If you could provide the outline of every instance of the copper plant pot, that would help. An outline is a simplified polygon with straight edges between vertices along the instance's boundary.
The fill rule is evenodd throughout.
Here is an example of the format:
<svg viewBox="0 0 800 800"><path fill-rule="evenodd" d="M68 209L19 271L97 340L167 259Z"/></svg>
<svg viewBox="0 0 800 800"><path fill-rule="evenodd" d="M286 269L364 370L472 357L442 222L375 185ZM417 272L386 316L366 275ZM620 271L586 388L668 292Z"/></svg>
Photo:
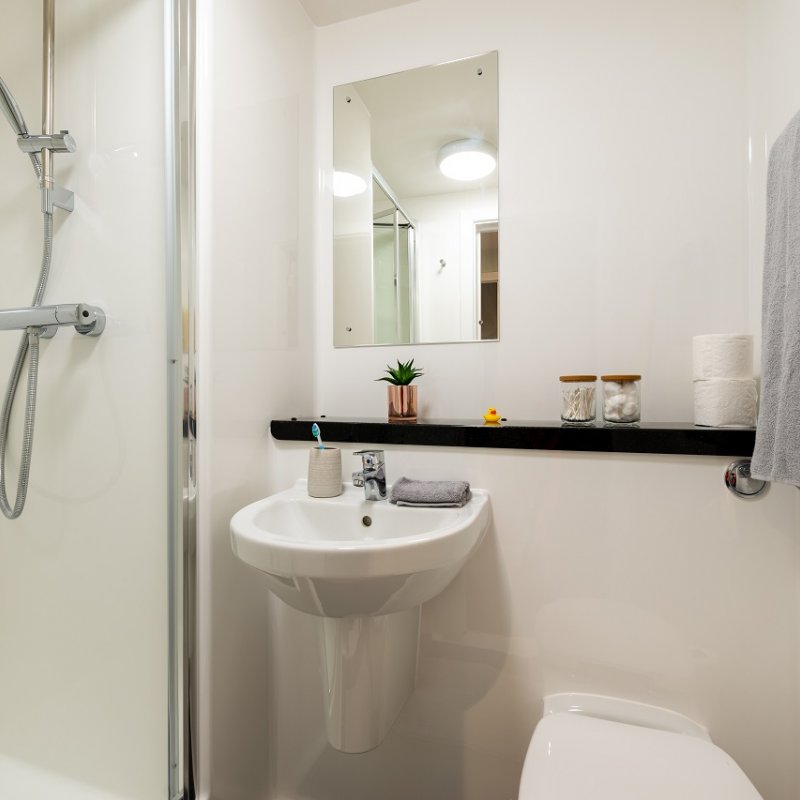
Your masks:
<svg viewBox="0 0 800 800"><path fill-rule="evenodd" d="M388 418L390 421L395 420L416 420L417 416L417 385L388 385Z"/></svg>

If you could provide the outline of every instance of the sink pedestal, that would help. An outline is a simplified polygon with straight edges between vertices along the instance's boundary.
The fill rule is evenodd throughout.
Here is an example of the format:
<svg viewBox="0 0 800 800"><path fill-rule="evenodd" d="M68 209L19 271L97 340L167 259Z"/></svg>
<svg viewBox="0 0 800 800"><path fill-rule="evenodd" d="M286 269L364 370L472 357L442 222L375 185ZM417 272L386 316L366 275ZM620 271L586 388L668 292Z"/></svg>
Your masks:
<svg viewBox="0 0 800 800"><path fill-rule="evenodd" d="M324 617L318 620L323 658L323 682L328 740L335 749L350 753L361 753L372 749L381 743L414 688L415 683L421 606L387 615L338 618Z"/></svg>

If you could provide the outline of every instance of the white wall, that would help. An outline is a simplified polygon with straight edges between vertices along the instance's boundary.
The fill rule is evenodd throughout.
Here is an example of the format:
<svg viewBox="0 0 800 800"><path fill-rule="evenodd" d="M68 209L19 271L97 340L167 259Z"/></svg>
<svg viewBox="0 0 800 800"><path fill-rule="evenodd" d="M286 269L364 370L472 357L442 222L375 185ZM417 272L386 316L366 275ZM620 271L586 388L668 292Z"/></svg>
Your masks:
<svg viewBox="0 0 800 800"><path fill-rule="evenodd" d="M650 420L691 420L690 336L702 332L753 329L748 262L747 62L748 22L745 4L724 2L564 4L427 0L317 32L317 146L322 172L330 172L330 85L490 50L500 50L501 186L501 341L497 344L345 350L331 348L330 195L319 194L316 235L317 329L315 403L298 397L291 412L383 417L386 403L381 385L371 383L387 359L413 357L427 370L421 386L424 415L478 418L490 403L515 418L555 417L558 373L589 370L643 372L645 417ZM765 499L743 504L723 489L721 458L490 451L388 447L389 477L464 478L491 491L495 520L486 541L457 582L424 609L418 688L383 746L364 756L342 756L325 745L318 674L308 666L317 655L313 619L270 602L279 649L274 675L277 781L275 797L281 799L515 798L522 759L546 693L573 689L615 694L671 707L707 724L714 739L740 763L767 800L790 800L800 793L796 756L800 726L798 595L798 493L775 485ZM281 444L281 486L305 471L306 446Z"/></svg>
<svg viewBox="0 0 800 800"><path fill-rule="evenodd" d="M461 478L491 491L494 522L484 542L455 583L423 608L417 687L383 745L360 757L337 753L325 743L321 677L308 671L309 660L319 659L312 618L277 604L280 670L273 689L280 702L275 723L283 740L277 758L279 800L390 800L454 798L461 800L515 799L522 761L545 694L562 691L592 691L668 706L707 725L714 740L737 760L767 800L794 800L800 789L796 763L800 701L798 689L798 496L792 487L774 486L767 497L751 504L734 498L723 486L724 458L709 457L638 456L385 446L390 481L404 475L426 479ZM281 445L286 482L303 473L308 450L303 444ZM356 466L356 457L345 458L344 471Z"/></svg>
<svg viewBox="0 0 800 800"><path fill-rule="evenodd" d="M67 328L42 346L31 485L25 512L18 521L0 520L0 796L148 800L167 796L167 595L166 412L163 5L159 0L77 0L56 5L56 126L70 129L78 144L78 153L55 157L58 180L77 193L74 214L57 213L54 261L46 302L91 302L106 309L109 324L100 339L80 337ZM0 305L5 308L30 304L41 259L41 214L33 170L0 118L0 259L3 271ZM0 28L0 73L15 94L33 131L40 125L41 3L6 3ZM3 388L19 338L16 333L0 334L0 371ZM9 464L10 490L16 487L22 415L16 414ZM24 402L24 382L16 405Z"/></svg>
<svg viewBox="0 0 800 800"><path fill-rule="evenodd" d="M600 4L584 0L569 5L543 0L522 4L509 0L486 5L476 1L427 0L319 30L317 67L318 149L322 171L331 171L331 86L495 49L499 50L500 154L500 247L503 253L499 344L394 348L384 356L369 349L331 351L330 195L321 194L318 209L318 409L380 417L385 400L380 384L369 384L387 359L415 357L428 373L420 385L422 413L428 416L478 417L490 405L517 419L553 418L558 404L557 375L573 372L635 372L643 374L643 409L648 419L683 420L692 418L691 336L698 333L742 330L748 327L746 106L745 63L746 21L742 2L682 0L669 6L625 0ZM350 382L334 380L345 372Z"/></svg>
<svg viewBox="0 0 800 800"><path fill-rule="evenodd" d="M558 373L589 370L643 372L647 420L691 419L690 341L694 333L754 328L752 271L748 271L747 67L757 51L766 65L770 39L756 51L751 28L756 3L682 0L669 5L622 0L606 4L498 1L489 8L475 0L426 0L317 31L314 45L317 171L310 171L303 155L311 122L302 109L311 51L307 27L293 3L238 1L205 8L206 75L214 81L201 103L201 263L206 272L202 358L201 552L200 739L201 796L227 800L512 799L516 794L522 758L547 692L573 689L604 692L670 706L708 725L715 740L733 755L768 800L791 800L800 794L796 757L800 724L798 593L800 498L788 487L774 486L764 499L743 504L722 488L722 458L461 450L445 448L387 448L389 477L462 477L491 491L495 518L484 545L452 586L424 609L418 688L383 746L367 755L343 756L326 746L315 622L268 595L259 576L231 557L227 523L236 507L293 482L306 469L307 445L265 439L266 419L304 413L381 417L386 412L383 385L372 383L388 359L414 357L427 370L421 385L424 415L478 417L490 403L512 418L555 417ZM341 350L332 348L331 86L497 48L500 52L502 339L496 344ZM281 152L278 171L227 146L240 119L265 120ZM242 227L241 215L256 217L251 167L274 178L281 205ZM786 0L772 0L768 27L774 37L791 20ZM255 306L286 314L291 334L251 311ZM298 114L275 114L274 97L297 101ZM293 256L291 268L268 248L276 236ZM318 187L313 210L296 186ZM243 256L265 252L263 270ZM304 303L314 286L313 314Z"/></svg>
<svg viewBox="0 0 800 800"><path fill-rule="evenodd" d="M223 4L206 0L198 4L198 253L200 276L199 343L198 596L200 623L195 670L198 796L230 800L253 800L270 797L281 740L275 730L273 662L282 650L278 633L270 621L270 597L258 575L234 558L230 546L228 522L237 508L275 489L283 480L283 469L267 432L270 417L289 415L295 406L310 403L314 304L309 264L309 189L317 179L310 160L312 27L296 0L229 0Z"/></svg>

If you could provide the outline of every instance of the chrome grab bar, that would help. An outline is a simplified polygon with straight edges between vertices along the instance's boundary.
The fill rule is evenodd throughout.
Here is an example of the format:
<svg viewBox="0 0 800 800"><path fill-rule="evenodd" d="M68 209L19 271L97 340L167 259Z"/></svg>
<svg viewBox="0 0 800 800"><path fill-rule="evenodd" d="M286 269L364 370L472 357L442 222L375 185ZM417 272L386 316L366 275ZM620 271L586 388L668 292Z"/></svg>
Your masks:
<svg viewBox="0 0 800 800"><path fill-rule="evenodd" d="M55 333L54 328L62 326L73 326L78 333L91 336L99 336L104 330L106 318L101 308L82 303L78 303L8 309L0 309L0 330L24 330L28 328L43 328L42 335L47 338Z"/></svg>

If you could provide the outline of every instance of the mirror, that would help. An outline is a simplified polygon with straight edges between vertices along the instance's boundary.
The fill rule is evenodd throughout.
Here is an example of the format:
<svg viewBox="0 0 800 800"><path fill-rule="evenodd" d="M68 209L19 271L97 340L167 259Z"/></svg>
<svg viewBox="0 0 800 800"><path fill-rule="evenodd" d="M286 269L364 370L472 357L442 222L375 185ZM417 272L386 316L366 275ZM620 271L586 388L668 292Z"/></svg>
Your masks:
<svg viewBox="0 0 800 800"><path fill-rule="evenodd" d="M334 347L351 346L493 340L498 339L498 81L497 52L335 87L333 97L334 161Z"/></svg>

